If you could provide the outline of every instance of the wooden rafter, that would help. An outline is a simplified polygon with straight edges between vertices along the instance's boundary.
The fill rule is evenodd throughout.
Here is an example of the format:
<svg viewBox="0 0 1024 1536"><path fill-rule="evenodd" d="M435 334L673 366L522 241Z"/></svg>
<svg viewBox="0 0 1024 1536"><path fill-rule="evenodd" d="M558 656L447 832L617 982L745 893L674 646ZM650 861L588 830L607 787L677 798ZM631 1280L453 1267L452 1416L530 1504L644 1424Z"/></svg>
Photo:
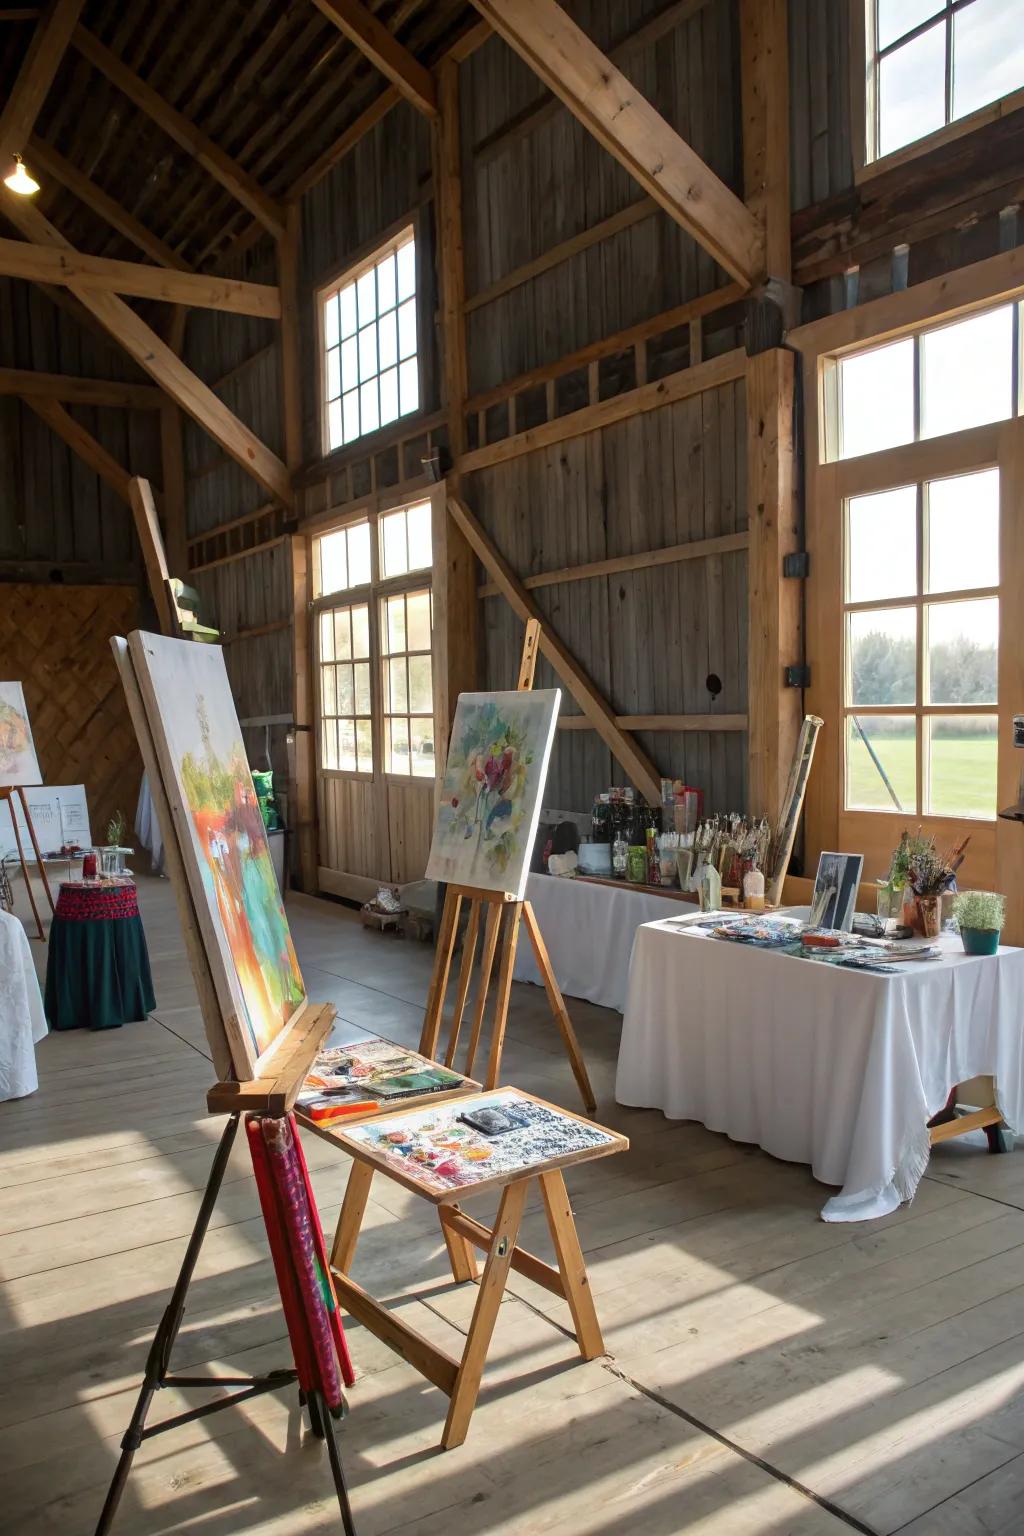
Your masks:
<svg viewBox="0 0 1024 1536"><path fill-rule="evenodd" d="M127 66L122 60L82 26L77 26L71 40L79 52L211 175L276 238L280 237L284 229L284 212L282 206L274 199L233 159Z"/></svg>
<svg viewBox="0 0 1024 1536"><path fill-rule="evenodd" d="M747 208L553 0L474 0L477 9L607 150L629 171L633 178L737 280L750 288L765 275L765 245L763 228Z"/></svg>
<svg viewBox="0 0 1024 1536"><path fill-rule="evenodd" d="M35 136L30 142L31 165L48 178L62 185L109 226L127 239L158 265L186 272L193 270L189 264L118 202L95 183L86 173L75 166L43 140Z"/></svg>
<svg viewBox="0 0 1024 1536"><path fill-rule="evenodd" d="M85 0L55 0L38 22L14 87L0 115L0 157L25 151L44 101L66 51Z"/></svg>
<svg viewBox="0 0 1024 1536"><path fill-rule="evenodd" d="M162 391L151 385L119 382L11 368L0 368L0 396L31 396L87 405L118 407L128 409L160 409L163 398Z"/></svg>
<svg viewBox="0 0 1024 1536"><path fill-rule="evenodd" d="M2 275L74 288L81 287L271 319L280 319L280 296L276 287L88 255L47 245L0 238L0 271Z"/></svg>
<svg viewBox="0 0 1024 1536"><path fill-rule="evenodd" d="M68 284L70 290L177 404L191 416L236 461L288 507L294 503L288 468L182 361L122 298L75 281ZM31 204L0 186L0 210L26 237L37 244L53 246L73 256L77 254L57 229Z"/></svg>
<svg viewBox="0 0 1024 1536"><path fill-rule="evenodd" d="M313 0L321 13L351 41L417 110L432 118L437 112L436 93L431 75L360 0Z"/></svg>

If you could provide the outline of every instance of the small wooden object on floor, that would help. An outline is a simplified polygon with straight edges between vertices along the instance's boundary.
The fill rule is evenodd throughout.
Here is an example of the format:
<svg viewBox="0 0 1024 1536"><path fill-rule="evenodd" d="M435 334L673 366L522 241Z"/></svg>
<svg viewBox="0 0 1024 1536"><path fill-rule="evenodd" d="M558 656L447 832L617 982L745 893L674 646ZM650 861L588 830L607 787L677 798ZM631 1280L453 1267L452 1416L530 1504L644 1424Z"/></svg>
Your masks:
<svg viewBox="0 0 1024 1536"><path fill-rule="evenodd" d="M500 940L500 951L488 1067L484 1081L489 1090L498 1086L520 924L524 922L550 1005L587 1112L593 1113L597 1105L586 1066L531 903L509 894L465 886L449 885L446 894L419 1049L428 1058L436 1057L463 901L469 902L469 914L444 1065L453 1068L472 980L477 948L483 931L483 943L465 1067L466 1075L473 1074ZM542 626L533 618L527 623L517 690L532 690Z"/></svg>
<svg viewBox="0 0 1024 1536"><path fill-rule="evenodd" d="M347 1135L345 1126L334 1126L333 1137L353 1159L329 1262L339 1302L353 1317L450 1398L441 1444L447 1450L464 1443L478 1395L487 1353L510 1269L567 1301L580 1355L586 1361L604 1354L603 1340L562 1170L566 1166L627 1149L629 1140L603 1127L597 1128L608 1138L606 1144L543 1159L446 1193L393 1166L375 1149ZM478 1280L479 1288L461 1360L438 1347L366 1291L350 1276L351 1267L375 1172L380 1174L436 1205L455 1283ZM554 1266L517 1245L518 1233L530 1185L535 1179L540 1188L557 1262ZM492 1228L465 1214L457 1199L501 1190L499 1208ZM459 1102L458 1111L484 1106L509 1092L482 1094ZM572 1121L581 1118L523 1092L517 1094L524 1103L541 1105ZM482 1275L478 1273L476 1249L486 1254ZM401 1109L391 1116L398 1123Z"/></svg>
<svg viewBox="0 0 1024 1536"><path fill-rule="evenodd" d="M0 802L6 802L11 816L20 865L32 911L35 919L38 940L44 941L45 933L37 905L25 854L15 806L15 797L19 801L36 859L40 876L52 914L54 910L54 902L29 807L22 785L0 786Z"/></svg>

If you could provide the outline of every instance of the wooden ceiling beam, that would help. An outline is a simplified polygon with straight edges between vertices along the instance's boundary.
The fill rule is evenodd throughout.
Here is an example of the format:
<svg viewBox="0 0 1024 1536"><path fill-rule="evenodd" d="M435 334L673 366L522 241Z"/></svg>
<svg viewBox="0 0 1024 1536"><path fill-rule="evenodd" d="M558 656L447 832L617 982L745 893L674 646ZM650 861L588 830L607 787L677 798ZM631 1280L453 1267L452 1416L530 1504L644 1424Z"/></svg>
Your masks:
<svg viewBox="0 0 1024 1536"><path fill-rule="evenodd" d="M76 49L116 87L223 186L276 238L283 236L285 224L284 209L249 174L195 125L154 90L87 29L79 25L74 30L72 41Z"/></svg>
<svg viewBox="0 0 1024 1536"><path fill-rule="evenodd" d="M291 508L294 500L289 472L285 464L178 358L169 346L116 294L99 291L77 280L67 285L84 306L180 407L188 413L227 453L283 504ZM78 254L38 209L0 185L0 209L15 227L36 244L58 247L71 257Z"/></svg>
<svg viewBox="0 0 1024 1536"><path fill-rule="evenodd" d="M0 238L0 275L68 287L75 290L79 287L269 319L280 319L281 310L279 289L273 286L93 256L45 244Z"/></svg>
<svg viewBox="0 0 1024 1536"><path fill-rule="evenodd" d="M24 154L40 111L73 34L84 0L53 0L48 10L40 17L14 86L0 114L0 158L19 152Z"/></svg>
<svg viewBox="0 0 1024 1536"><path fill-rule="evenodd" d="M736 280L751 288L765 276L765 240L763 226L554 0L472 0L478 10L590 132L679 225L686 229Z"/></svg>
<svg viewBox="0 0 1024 1536"><path fill-rule="evenodd" d="M433 77L360 0L313 0L321 13L349 39L418 111L433 119L437 114L437 100Z"/></svg>
<svg viewBox="0 0 1024 1536"><path fill-rule="evenodd" d="M54 399L60 401L95 406L108 406L129 409L160 409L164 398L162 391L155 386L97 379L6 367L0 369L0 395Z"/></svg>

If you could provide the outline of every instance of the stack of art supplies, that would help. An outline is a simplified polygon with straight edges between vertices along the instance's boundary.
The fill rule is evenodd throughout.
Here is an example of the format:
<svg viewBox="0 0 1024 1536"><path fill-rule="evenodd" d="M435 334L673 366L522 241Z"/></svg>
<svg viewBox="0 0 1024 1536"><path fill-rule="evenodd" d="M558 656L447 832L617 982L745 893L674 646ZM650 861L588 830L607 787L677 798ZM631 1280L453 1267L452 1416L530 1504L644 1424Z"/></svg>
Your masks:
<svg viewBox="0 0 1024 1536"><path fill-rule="evenodd" d="M369 1037L349 1045L329 1047L316 1057L297 1100L298 1107L308 1118L321 1125L355 1115L373 1114L401 1101L458 1090L465 1080L462 1076L416 1052L379 1037Z"/></svg>

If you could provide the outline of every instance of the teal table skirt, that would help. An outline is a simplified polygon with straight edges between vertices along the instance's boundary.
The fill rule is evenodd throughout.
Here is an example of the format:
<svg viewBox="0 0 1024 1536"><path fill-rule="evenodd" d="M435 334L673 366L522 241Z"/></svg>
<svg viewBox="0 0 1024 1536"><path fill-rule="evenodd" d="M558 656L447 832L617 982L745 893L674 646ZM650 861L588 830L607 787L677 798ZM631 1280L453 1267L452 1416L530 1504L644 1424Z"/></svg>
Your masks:
<svg viewBox="0 0 1024 1536"><path fill-rule="evenodd" d="M51 1030L116 1028L127 1022L145 1019L155 1006L148 951L133 881L107 882L70 882L62 884L50 932L45 991L45 1011Z"/></svg>

